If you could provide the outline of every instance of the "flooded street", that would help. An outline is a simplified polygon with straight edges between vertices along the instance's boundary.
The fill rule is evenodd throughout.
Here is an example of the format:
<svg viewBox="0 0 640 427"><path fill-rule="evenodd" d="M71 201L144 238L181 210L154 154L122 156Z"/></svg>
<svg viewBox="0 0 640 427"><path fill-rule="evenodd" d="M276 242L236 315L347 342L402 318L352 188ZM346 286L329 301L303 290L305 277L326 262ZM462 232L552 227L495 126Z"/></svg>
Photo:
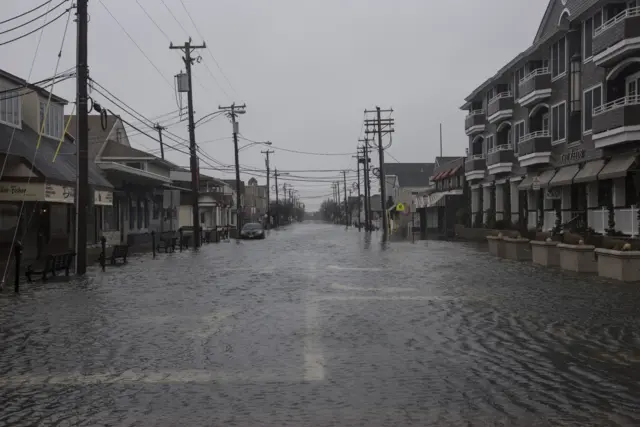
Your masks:
<svg viewBox="0 0 640 427"><path fill-rule="evenodd" d="M204 245L201 251L131 257L129 265L101 272L92 268L88 280L28 285L20 298L4 293L0 299L0 425L224 426L341 426L580 425L640 425L640 287L493 258L483 248L459 242L395 242L382 247L379 236L331 225L304 223L273 232L263 241Z"/></svg>

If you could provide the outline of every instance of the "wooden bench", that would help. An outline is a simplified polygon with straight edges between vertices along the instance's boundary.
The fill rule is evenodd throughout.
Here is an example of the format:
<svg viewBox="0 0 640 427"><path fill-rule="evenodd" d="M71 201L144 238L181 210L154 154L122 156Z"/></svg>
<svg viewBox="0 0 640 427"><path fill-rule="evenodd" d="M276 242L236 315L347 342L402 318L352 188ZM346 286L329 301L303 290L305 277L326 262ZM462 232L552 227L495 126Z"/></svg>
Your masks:
<svg viewBox="0 0 640 427"><path fill-rule="evenodd" d="M122 259L123 264L127 264L127 258L128 254L129 246L125 244L126 245L115 245L113 246L110 258L109 258L111 265L116 265L118 259Z"/></svg>
<svg viewBox="0 0 640 427"><path fill-rule="evenodd" d="M157 253L158 252L160 252L162 248L163 250L164 248L165 253L174 252L178 241L178 238L173 236L167 237L160 237L160 238L156 246Z"/></svg>
<svg viewBox="0 0 640 427"><path fill-rule="evenodd" d="M56 276L56 273L64 270L66 276L69 276L71 265L75 257L75 252L71 251L55 254L48 254L43 263L39 265L35 263L28 266L25 272L25 275L28 281L31 282L33 275L42 275L42 280L46 282L48 273L51 273L52 276Z"/></svg>

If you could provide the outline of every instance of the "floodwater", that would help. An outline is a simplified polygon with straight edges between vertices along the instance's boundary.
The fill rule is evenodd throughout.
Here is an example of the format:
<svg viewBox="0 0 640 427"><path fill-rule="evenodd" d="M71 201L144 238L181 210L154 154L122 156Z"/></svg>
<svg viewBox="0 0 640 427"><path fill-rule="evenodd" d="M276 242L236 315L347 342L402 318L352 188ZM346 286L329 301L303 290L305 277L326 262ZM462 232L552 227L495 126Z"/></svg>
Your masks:
<svg viewBox="0 0 640 427"><path fill-rule="evenodd" d="M126 266L91 271L86 279L24 286L24 293L17 298L7 291L0 296L0 425L5 426L390 426L535 425L640 426L640 287L493 258L482 247L456 242L395 242L382 245L378 235L326 224L300 224L271 232L265 241L232 242L206 245L198 252L134 256Z"/></svg>

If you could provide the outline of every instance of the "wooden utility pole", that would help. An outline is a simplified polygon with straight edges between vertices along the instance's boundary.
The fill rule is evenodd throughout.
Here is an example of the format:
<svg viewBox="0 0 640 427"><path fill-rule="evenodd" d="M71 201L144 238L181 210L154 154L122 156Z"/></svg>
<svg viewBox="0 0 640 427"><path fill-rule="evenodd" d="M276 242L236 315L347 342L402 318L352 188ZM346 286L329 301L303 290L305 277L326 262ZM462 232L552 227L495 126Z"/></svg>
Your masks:
<svg viewBox="0 0 640 427"><path fill-rule="evenodd" d="M245 113L246 105L236 106L234 102L232 105L227 107L219 106L219 110L223 111L227 111L227 116L231 119L233 126L234 153L235 155L235 173L236 191L237 195L236 200L236 229L237 231L236 236L239 240L240 231L242 226L241 221L242 217L241 206L240 172L239 169L239 155L238 140L237 136L239 132L239 128L237 120L237 115Z"/></svg>
<svg viewBox="0 0 640 427"><path fill-rule="evenodd" d="M365 222L365 231L372 231L371 222L372 217L371 212L370 196L371 196L370 186L369 167L370 162L369 153L368 139L365 135L365 138L360 140L359 141L364 143L363 147L359 147L362 151L362 157L360 160L362 163L364 168L363 175L364 194Z"/></svg>
<svg viewBox="0 0 640 427"><path fill-rule="evenodd" d="M270 162L269 155L275 152L272 150L260 151L267 156L265 160L266 172L267 200L267 210L268 226L272 225L271 224L270 198Z"/></svg>
<svg viewBox="0 0 640 427"><path fill-rule="evenodd" d="M357 177L358 211L358 218L357 222L358 226L358 231L360 232L362 227L361 226L362 209L361 190L360 169L361 157L360 159L359 146L357 149L357 156L351 156L357 158Z"/></svg>
<svg viewBox="0 0 640 427"><path fill-rule="evenodd" d="M166 129L167 128L162 126L158 123L157 122L155 128L158 132L160 146L161 154L162 161L163 160L165 159L164 152L163 140L162 138L163 136L162 131Z"/></svg>
<svg viewBox="0 0 640 427"><path fill-rule="evenodd" d="M88 165L89 160L88 149L89 128L88 123L88 89L87 85L89 73L88 66L88 0L77 0L77 50L76 77L77 89L76 99L78 115L76 135L77 147L77 186L75 198L76 218L76 274L81 275L86 274L87 262L87 216L90 205L89 194Z"/></svg>
<svg viewBox="0 0 640 427"><path fill-rule="evenodd" d="M348 227L349 218L348 211L348 202L346 184L346 171L342 171L343 175L343 181L344 199L345 219L345 225L347 229Z"/></svg>
<svg viewBox="0 0 640 427"><path fill-rule="evenodd" d="M378 137L379 172L382 216L383 234L383 239L386 239L388 232L388 220L386 212L386 181L384 167L384 148L382 142L383 134L389 134L395 131L392 127L394 123L394 119L389 118L385 119L381 119L381 112L387 112L392 113L393 109L383 110L379 106L374 110L365 110L365 114L370 113L376 113L376 119L366 119L364 124L368 126L365 133L376 133ZM374 130L369 130L368 125L373 125Z"/></svg>
<svg viewBox="0 0 640 427"><path fill-rule="evenodd" d="M274 171L275 184L276 198L276 203L275 224L276 227L279 227L279 196L278 179L279 173L278 175L277 167Z"/></svg>
<svg viewBox="0 0 640 427"><path fill-rule="evenodd" d="M175 46L171 42L169 49L180 49L184 54L183 59L186 68L188 89L188 123L189 137L190 159L190 165L192 180L191 184L192 192L192 214L194 246L195 250L201 246L201 237L199 207L199 176L197 152L195 136L195 129L193 103L192 76L191 68L196 58L192 58L191 54L196 50L206 48L206 44L196 45L191 45L191 37L183 46Z"/></svg>

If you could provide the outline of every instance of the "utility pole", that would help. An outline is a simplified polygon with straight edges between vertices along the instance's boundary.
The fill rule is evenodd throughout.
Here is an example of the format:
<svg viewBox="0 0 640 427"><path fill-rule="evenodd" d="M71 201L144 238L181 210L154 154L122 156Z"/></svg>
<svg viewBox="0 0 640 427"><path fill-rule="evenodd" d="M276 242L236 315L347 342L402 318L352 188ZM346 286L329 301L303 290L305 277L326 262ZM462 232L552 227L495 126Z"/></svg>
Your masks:
<svg viewBox="0 0 640 427"><path fill-rule="evenodd" d="M278 185L278 175L277 167L274 172L275 181L276 201L276 211L275 226L279 228L279 201L278 196L279 192Z"/></svg>
<svg viewBox="0 0 640 427"><path fill-rule="evenodd" d="M358 204L358 231L360 232L362 227L361 225L362 209L361 190L360 169L361 157L360 159L359 147L357 147L357 156L351 156L357 158L357 182Z"/></svg>
<svg viewBox="0 0 640 427"><path fill-rule="evenodd" d="M272 150L260 151L266 155L265 163L266 169L267 191L267 211L268 227L270 227L271 223L270 197L270 164L269 155L275 152Z"/></svg>
<svg viewBox="0 0 640 427"><path fill-rule="evenodd" d="M242 215L241 210L241 197L240 182L239 159L238 136L239 126L237 120L237 115L245 113L246 105L236 106L234 102L231 106L223 107L219 105L219 110L228 111L227 116L231 118L233 126L233 132L234 146L235 160L236 190L237 194L236 203L236 222L237 224L236 229L237 231L236 236L238 240L242 225L241 222Z"/></svg>
<svg viewBox="0 0 640 427"><path fill-rule="evenodd" d="M190 159L190 165L192 180L191 184L192 190L192 214L194 246L195 250L201 246L201 237L199 207L199 175L197 153L195 137L195 129L193 103L193 92L191 68L195 60L191 55L195 50L206 48L206 44L196 45L191 45L191 38L181 46L175 46L171 42L169 49L179 49L184 53L183 60L185 64L187 76L188 94L188 123L189 137Z"/></svg>
<svg viewBox="0 0 640 427"><path fill-rule="evenodd" d="M161 126L158 122L154 128L158 131L159 141L160 143L161 157L163 161L165 159L164 154L164 150L163 141L162 137L163 137L162 131L166 129L166 127Z"/></svg>
<svg viewBox="0 0 640 427"><path fill-rule="evenodd" d="M338 212L340 212L341 198L340 188L340 184L339 181L336 181L335 186L336 184L337 192L337 199L336 203L338 207Z"/></svg>
<svg viewBox="0 0 640 427"><path fill-rule="evenodd" d="M395 131L390 127L394 124L394 119L389 118L384 120L380 117L382 112L387 112L392 113L393 109L383 110L377 106L375 110L365 110L365 113L376 113L377 119L365 120L366 125L373 124L376 130L369 131L367 127L366 133L377 133L378 137L379 172L382 216L383 234L383 239L386 239L388 232L388 220L386 210L386 179L384 169L384 148L382 144L382 137L384 133L391 133ZM390 128L384 131L383 126Z"/></svg>
<svg viewBox="0 0 640 427"><path fill-rule="evenodd" d="M348 202L346 184L346 171L342 171L343 175L343 181L344 199L345 219L345 225L347 229L348 227L348 216L349 218L348 211Z"/></svg>
<svg viewBox="0 0 640 427"><path fill-rule="evenodd" d="M442 135L442 126L441 122L439 126L440 134L440 157L444 156L443 155Z"/></svg>
<svg viewBox="0 0 640 427"><path fill-rule="evenodd" d="M89 207L88 150L89 129L88 124L88 90L87 86L88 76L88 0L78 0L77 5L77 62L76 66L77 80L77 89L76 100L78 112L77 131L77 186L75 198L76 206L76 274L85 275L87 266L87 216Z"/></svg>
<svg viewBox="0 0 640 427"><path fill-rule="evenodd" d="M351 211L352 210L348 209L348 213L347 215L348 219L348 223L350 223L352 222L352 218ZM350 200L352 196L352 191L350 188L348 192L349 194L348 200Z"/></svg>
<svg viewBox="0 0 640 427"><path fill-rule="evenodd" d="M362 161L364 169L363 173L364 183L364 195L365 201L364 205L365 209L365 231L372 231L371 222L372 215L371 214L371 207L370 198L371 194L370 188L369 165L370 160L369 155L368 137L365 134L365 138L358 141L365 143L363 147L361 147L363 153L362 156Z"/></svg>

